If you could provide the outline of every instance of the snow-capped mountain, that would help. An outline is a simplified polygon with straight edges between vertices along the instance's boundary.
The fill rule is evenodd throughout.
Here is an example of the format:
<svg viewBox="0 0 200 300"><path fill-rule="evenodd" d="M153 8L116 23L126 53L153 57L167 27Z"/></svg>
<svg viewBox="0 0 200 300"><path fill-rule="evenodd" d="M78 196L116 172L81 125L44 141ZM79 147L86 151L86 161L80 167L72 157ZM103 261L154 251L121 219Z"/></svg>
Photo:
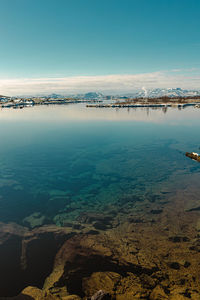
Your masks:
<svg viewBox="0 0 200 300"><path fill-rule="evenodd" d="M103 94L102 94L98 92L88 92L88 93L76 95L76 97L80 97L79 98L87 100L100 99L103 97Z"/></svg>
<svg viewBox="0 0 200 300"><path fill-rule="evenodd" d="M177 97L200 96L200 90L190 90L178 88L161 88L147 89L143 87L142 89L134 91L134 92L126 94L126 93L118 95L114 95L122 99L129 98L137 98L141 97L156 98L165 96L172 97ZM80 99L91 100L96 99L101 99L106 97L106 93L104 96L102 93L96 92L89 92L85 94L80 94L72 95L72 97L75 97Z"/></svg>
<svg viewBox="0 0 200 300"><path fill-rule="evenodd" d="M45 97L56 99L64 97L62 96L64 95L53 93L51 94L50 94L47 96Z"/></svg>
<svg viewBox="0 0 200 300"><path fill-rule="evenodd" d="M101 100L106 99L106 100L114 98L124 99L129 98L138 98L142 97L155 98L166 96L171 97L189 97L200 96L200 90L190 90L178 88L159 88L147 89L143 87L143 88L134 91L130 93L117 94L113 92L108 95L105 92L105 94L98 92L91 92L75 94L68 94L64 93L62 94L58 94L54 93L46 95L36 95L39 97L52 98L56 99L66 97L75 98L73 99L95 100ZM9 97L0 95L0 98L11 98ZM27 97L31 97L31 95L27 95ZM24 96L19 96L22 97Z"/></svg>
<svg viewBox="0 0 200 300"><path fill-rule="evenodd" d="M200 90L190 90L178 88L166 88L160 89L162 88L148 89L142 88L142 89L135 92L136 93L131 94L132 97L145 97L154 98L166 96L171 97L181 97L196 96L200 95Z"/></svg>

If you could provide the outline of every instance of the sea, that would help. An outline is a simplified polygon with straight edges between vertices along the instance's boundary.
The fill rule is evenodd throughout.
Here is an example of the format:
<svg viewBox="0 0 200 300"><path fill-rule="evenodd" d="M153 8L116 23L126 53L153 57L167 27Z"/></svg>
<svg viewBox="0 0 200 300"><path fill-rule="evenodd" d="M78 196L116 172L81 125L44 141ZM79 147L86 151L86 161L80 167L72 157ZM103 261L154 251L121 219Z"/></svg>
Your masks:
<svg viewBox="0 0 200 300"><path fill-rule="evenodd" d="M93 213L103 213L112 208L121 211L122 207L121 203L132 200L131 209L145 209L146 205L156 201L156 208L159 209L159 199L181 188L181 181L184 188L184 177L189 175L192 180L200 174L200 164L185 156L185 152L200 152L200 140L199 136L200 120L200 109L192 107L187 107L183 109L173 108L164 109L142 108L120 108L86 108L85 104L68 104L70 105L38 106L21 109L1 109L0 114L0 222L14 222L23 226L33 228L48 224L54 224L61 227L78 222L80 215L86 212Z"/></svg>

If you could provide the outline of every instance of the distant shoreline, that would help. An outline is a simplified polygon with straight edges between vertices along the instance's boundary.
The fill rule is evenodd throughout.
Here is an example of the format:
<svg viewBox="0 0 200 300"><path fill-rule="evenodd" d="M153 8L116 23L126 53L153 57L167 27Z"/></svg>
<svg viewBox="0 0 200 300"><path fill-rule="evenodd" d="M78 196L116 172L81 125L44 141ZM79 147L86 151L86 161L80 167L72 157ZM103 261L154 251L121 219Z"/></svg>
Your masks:
<svg viewBox="0 0 200 300"><path fill-rule="evenodd" d="M194 96L196 97L170 97L150 98L139 98L127 99L124 101L116 101L115 103L105 104L89 104L85 106L88 107L100 107L116 108L131 107L135 108L142 107L161 107L165 108L170 107L176 107L183 108L187 106L195 106L200 107L200 97Z"/></svg>
<svg viewBox="0 0 200 300"><path fill-rule="evenodd" d="M188 103L184 104L176 103L171 104L171 103L166 104L164 103L156 104L151 103L147 104L140 103L134 104L87 104L86 107L91 108L91 107L96 108L143 108L141 107L148 108L160 108L158 107L162 108L173 107L183 108L187 106L195 106L198 108L200 108L200 100L199 102L193 103Z"/></svg>
<svg viewBox="0 0 200 300"><path fill-rule="evenodd" d="M50 100L46 99L44 100L40 99L36 101L32 99L20 99L22 100L18 102L12 101L4 102L0 102L0 108L6 108L21 109L25 107L30 107L42 105L62 105L73 104L84 103L88 102L92 103L103 102L99 100L86 100L82 99L78 100L60 99Z"/></svg>
<svg viewBox="0 0 200 300"><path fill-rule="evenodd" d="M6 108L21 109L25 107L30 107L42 105L59 105L76 104L85 103L87 108L143 108L141 107L148 108L165 108L172 107L183 108L187 106L194 106L200 109L200 96L186 97L172 97L162 96L164 97L152 98L129 98L125 100L115 99L111 102L106 99L75 99L69 98L51 99L39 97L37 98L25 98L13 99L5 101L0 101L0 108Z"/></svg>

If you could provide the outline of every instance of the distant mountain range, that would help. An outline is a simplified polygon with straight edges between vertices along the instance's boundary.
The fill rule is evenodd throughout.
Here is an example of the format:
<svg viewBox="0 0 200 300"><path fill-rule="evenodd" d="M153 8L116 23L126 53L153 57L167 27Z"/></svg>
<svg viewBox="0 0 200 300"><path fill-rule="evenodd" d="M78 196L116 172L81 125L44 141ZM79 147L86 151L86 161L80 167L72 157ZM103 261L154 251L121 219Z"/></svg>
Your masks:
<svg viewBox="0 0 200 300"><path fill-rule="evenodd" d="M196 90L190 90L178 88L168 88L162 89L158 88L154 89L149 89L147 90L143 88L142 91L139 92L139 96L144 97L150 97L150 98L166 96L171 97L177 97L177 96L181 97L196 96L200 95L200 91Z"/></svg>
<svg viewBox="0 0 200 300"><path fill-rule="evenodd" d="M52 98L56 99L66 97L74 98L74 99L95 100L99 100L105 98L110 99L113 95L115 99L117 97L118 97L122 99L131 98L137 98L141 97L156 98L165 96L172 97L185 97L196 96L200 96L200 90L190 90L178 88L161 88L147 89L143 87L144 88L136 90L131 93L118 94L118 95L110 93L109 95L98 92L88 92L83 94L63 95L54 93L44 97L48 98ZM1 97L10 98L7 96L1 96L0 94L0 99Z"/></svg>
<svg viewBox="0 0 200 300"><path fill-rule="evenodd" d="M95 99L99 99L105 96L101 93L97 92L89 92L84 94L78 94L68 95L66 96L65 94L66 97L76 98L81 99L90 100ZM53 98L55 99L62 98L64 95L58 94L52 93L54 94L51 94L45 97Z"/></svg>
<svg viewBox="0 0 200 300"><path fill-rule="evenodd" d="M146 97L153 98L165 96L172 97L181 97L196 96L200 95L200 90L190 90L178 88L163 88L148 89L142 88L142 89L134 91L134 92L122 95L123 94L117 95L121 98L137 97ZM78 94L70 95L70 97L88 100L97 99L101 99L105 97L106 95L99 92L87 92L89 93L82 94ZM47 97L55 98L59 98L64 96L62 95L56 94L52 94Z"/></svg>
<svg viewBox="0 0 200 300"><path fill-rule="evenodd" d="M200 90L190 90L178 88L163 88L147 89L143 88L141 89L129 94L119 95L119 97L125 97L123 98L134 97L143 97L156 98L165 96L172 97L181 97L196 96L200 95ZM106 96L106 93L104 96L102 93L96 92L90 92L85 94L72 95L75 97L84 99L88 100L95 99L100 99Z"/></svg>

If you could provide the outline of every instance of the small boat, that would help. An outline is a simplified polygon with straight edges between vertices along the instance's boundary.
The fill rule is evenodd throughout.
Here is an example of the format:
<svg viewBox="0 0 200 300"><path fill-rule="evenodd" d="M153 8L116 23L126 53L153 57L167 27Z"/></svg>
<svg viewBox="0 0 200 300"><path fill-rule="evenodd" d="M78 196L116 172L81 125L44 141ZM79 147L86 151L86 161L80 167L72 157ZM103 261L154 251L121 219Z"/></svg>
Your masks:
<svg viewBox="0 0 200 300"><path fill-rule="evenodd" d="M190 158L196 161L200 162L200 155L198 153L192 152L191 153L187 152L186 151L185 155Z"/></svg>

